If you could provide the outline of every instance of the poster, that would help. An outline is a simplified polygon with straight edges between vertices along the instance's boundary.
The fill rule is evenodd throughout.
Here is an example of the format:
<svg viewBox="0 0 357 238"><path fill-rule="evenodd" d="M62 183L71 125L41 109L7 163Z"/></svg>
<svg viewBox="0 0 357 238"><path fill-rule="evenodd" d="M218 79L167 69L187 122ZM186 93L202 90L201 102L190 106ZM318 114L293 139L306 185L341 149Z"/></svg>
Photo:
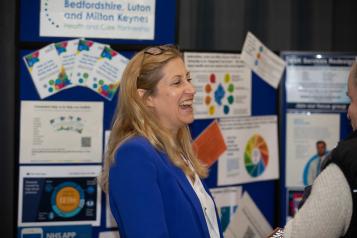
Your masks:
<svg viewBox="0 0 357 238"><path fill-rule="evenodd" d="M241 57L242 59L248 66L251 69L260 77L270 85L275 88L277 88L282 76L285 67L285 63L282 59L269 49L261 42L250 32L248 32L243 46Z"/></svg>
<svg viewBox="0 0 357 238"><path fill-rule="evenodd" d="M302 189L300 190L287 190L287 210L286 208L287 214L287 222L290 218L291 220L297 212L299 208L299 205L302 200L304 191Z"/></svg>
<svg viewBox="0 0 357 238"><path fill-rule="evenodd" d="M92 73L85 84L91 89L95 91L102 96L110 100L113 98L116 92L124 70L129 60L120 54L116 51L107 46L105 46L93 68Z"/></svg>
<svg viewBox="0 0 357 238"><path fill-rule="evenodd" d="M21 166L19 177L19 196L18 219L18 226L41 226L89 224L95 226L100 225L101 199L101 191L97 182L97 177L101 170L101 166L72 166Z"/></svg>
<svg viewBox="0 0 357 238"><path fill-rule="evenodd" d="M310 111L345 111L349 102L349 99L346 94L347 90L347 82L349 70L351 65L354 60L354 56L340 56L313 54L308 55L286 55L285 59L287 63L286 74L286 91L288 107L290 109L307 109Z"/></svg>
<svg viewBox="0 0 357 238"><path fill-rule="evenodd" d="M18 233L17 238L92 238L92 227L89 225L77 225L75 226L55 226L33 227L18 227Z"/></svg>
<svg viewBox="0 0 357 238"><path fill-rule="evenodd" d="M100 232L99 234L99 238L120 238L119 232L117 231L107 231L105 232Z"/></svg>
<svg viewBox="0 0 357 238"><path fill-rule="evenodd" d="M106 210L106 217L105 215L106 228L117 228L118 226L113 215L112 214L110 207L109 201L109 197L107 195L106 198L107 196L106 201L106 206L105 204Z"/></svg>
<svg viewBox="0 0 357 238"><path fill-rule="evenodd" d="M319 166L325 156L321 158L317 156L317 142L321 141L325 142L327 153L333 149L338 143L340 135L340 114L329 114L325 113L323 114L301 113L287 113L286 132L286 174L290 175L286 177L286 187L298 187L302 188L307 185L311 184L319 171Z"/></svg>
<svg viewBox="0 0 357 238"><path fill-rule="evenodd" d="M23 59L31 76L37 91L41 99L45 98L61 91L69 87L72 83L68 77L66 73L65 69L62 64L62 61L57 52L54 44L47 45L49 46L44 47L39 50L27 55L23 57Z"/></svg>
<svg viewBox="0 0 357 238"><path fill-rule="evenodd" d="M20 163L101 163L102 153L103 102L87 102L41 101L21 101L20 144Z"/></svg>
<svg viewBox="0 0 357 238"><path fill-rule="evenodd" d="M93 69L100 57L106 45L97 42L81 39L78 44L74 65L74 69L72 75L72 81L75 85L84 86L88 86L87 82L93 75Z"/></svg>
<svg viewBox="0 0 357 238"><path fill-rule="evenodd" d="M184 57L185 63L188 70L191 74L192 82L196 89L196 93L194 101L194 111L195 119L213 118L233 116L245 116L251 114L251 71L247 68L245 64L241 59L239 54L209 53L205 53L185 52Z"/></svg>
<svg viewBox="0 0 357 238"><path fill-rule="evenodd" d="M242 194L242 187L240 186L234 186L236 187L231 186L233 187L214 188L210 189L210 191L214 199L218 212L222 228L224 235L230 222L233 216L236 212L239 206L239 204Z"/></svg>
<svg viewBox="0 0 357 238"><path fill-rule="evenodd" d="M262 238L266 238L273 230L272 228L266 219L247 192L245 192L242 198L237 212L233 217L225 235L225 238L241 238L247 237Z"/></svg>
<svg viewBox="0 0 357 238"><path fill-rule="evenodd" d="M219 120L220 126L227 145L227 150L222 155L218 161L218 185L223 185L236 184L266 180L275 179L279 178L279 166L277 130L277 116L256 116L254 117L245 117L223 118Z"/></svg>
<svg viewBox="0 0 357 238"><path fill-rule="evenodd" d="M56 49L59 56L61 60L61 64L62 64L65 70L67 75L72 82L72 74L74 70L75 65L76 55L78 47L79 39L73 39L75 40L64 41L56 43L55 44Z"/></svg>
<svg viewBox="0 0 357 238"><path fill-rule="evenodd" d="M99 38L120 39L153 40L155 31L155 0L92 0L78 1L72 0L41 0L40 19L40 36L69 37L80 37Z"/></svg>
<svg viewBox="0 0 357 238"><path fill-rule="evenodd" d="M222 134L217 121L215 120L203 130L193 142L192 145L194 151L201 162L208 166L210 166L217 161L219 157L227 148Z"/></svg>

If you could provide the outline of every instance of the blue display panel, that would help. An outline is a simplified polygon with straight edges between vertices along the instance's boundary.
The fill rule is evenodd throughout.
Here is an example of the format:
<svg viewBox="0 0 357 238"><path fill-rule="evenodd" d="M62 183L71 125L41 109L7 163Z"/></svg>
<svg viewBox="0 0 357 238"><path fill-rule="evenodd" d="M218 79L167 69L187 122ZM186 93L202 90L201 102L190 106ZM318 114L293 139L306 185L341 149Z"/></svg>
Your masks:
<svg viewBox="0 0 357 238"><path fill-rule="evenodd" d="M19 3L19 37L20 45L18 59L19 81L18 86L18 100L41 100L37 92L34 84L22 58L22 57L39 49L38 45L44 46L45 45L71 39L67 37L40 37L40 0L21 0ZM155 36L153 40L138 40L110 39L96 38L94 41L112 45L114 49L128 58L132 57L137 49L145 45L157 45L171 43L175 43L176 35L176 0L156 0L155 23ZM252 183L242 185L244 190L248 192L266 218L272 226L276 226L277 194L277 181L264 181ZM88 88L79 86L64 90L58 93L44 99L44 101L100 101L104 103L103 130L110 130L112 119L115 110L118 92L111 101L104 98ZM262 80L256 74L252 73L252 116L267 115L277 115L277 91ZM92 237L99 237L99 233L103 231L115 230L115 228L106 228L106 206L105 195L102 193L101 225L98 227L92 227ZM209 124L213 120L196 120L190 127L193 137L196 138ZM210 175L206 180L208 187L213 188L217 187L217 162L210 168ZM126 51L122 51L120 47L125 45Z"/></svg>
<svg viewBox="0 0 357 238"><path fill-rule="evenodd" d="M276 192L277 188L277 181L265 181L252 183L242 185L244 191L248 192L268 221L274 227L276 223L276 211L277 207L276 203L278 197ZM109 131L117 100L117 93L114 97L111 102L88 88L76 87L67 89L44 99L48 101L102 101L104 104L104 114L103 129ZM267 115L277 115L277 91L252 72L252 116ZM20 61L20 100L40 100L40 99L30 75L21 57L35 51L33 50L22 50L19 55ZM190 127L194 139L213 121L208 119L206 120L196 120ZM101 227L93 227L93 237L101 231L106 231L106 208L105 197L103 193L102 206ZM209 188L213 188L217 187L217 162L210 168L210 175L205 181ZM120 51L118 52L129 58L134 55L134 51Z"/></svg>
<svg viewBox="0 0 357 238"><path fill-rule="evenodd" d="M281 52L282 57L287 63L286 70L283 76L280 89L279 123L280 149L281 160L280 167L280 172L281 176L279 190L280 198L280 218L279 225L284 226L288 216L292 216L299 198L304 186L291 186L292 182L292 175L287 173L287 146L289 142L287 134L288 128L288 122L287 115L299 115L303 118L305 116L328 115L337 117L340 125L335 125L339 131L338 140L345 138L352 130L348 119L346 110L349 102L346 96L348 72L352 62L355 60L356 53L307 52ZM320 128L326 122L321 122ZM299 170L296 166L294 169ZM314 144L309 146L315 146ZM290 176L288 180L287 176Z"/></svg>

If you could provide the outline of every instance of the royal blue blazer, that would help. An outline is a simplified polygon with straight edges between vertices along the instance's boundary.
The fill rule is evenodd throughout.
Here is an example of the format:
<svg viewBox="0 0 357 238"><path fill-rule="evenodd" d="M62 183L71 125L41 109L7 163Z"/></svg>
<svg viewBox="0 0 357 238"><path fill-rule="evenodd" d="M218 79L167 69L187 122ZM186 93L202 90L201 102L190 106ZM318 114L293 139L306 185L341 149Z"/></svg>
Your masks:
<svg viewBox="0 0 357 238"><path fill-rule="evenodd" d="M111 167L109 174L109 200L112 213L118 225L120 236L122 238L202 238L210 238L209 233L200 202L197 196L183 171L172 164L166 154L157 150L143 137L133 137L121 145L117 151L114 164ZM223 237L219 220L217 216L221 237Z"/></svg>

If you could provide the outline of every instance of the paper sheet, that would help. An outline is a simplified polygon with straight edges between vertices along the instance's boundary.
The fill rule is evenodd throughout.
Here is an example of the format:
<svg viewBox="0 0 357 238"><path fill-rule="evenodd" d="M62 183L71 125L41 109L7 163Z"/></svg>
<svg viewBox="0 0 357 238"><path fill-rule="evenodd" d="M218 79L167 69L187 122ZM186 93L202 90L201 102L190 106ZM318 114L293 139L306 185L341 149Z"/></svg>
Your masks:
<svg viewBox="0 0 357 238"><path fill-rule="evenodd" d="M99 102L39 101L21 101L21 108L20 146L20 163L101 163L102 155L102 143L103 107L103 103Z"/></svg>
<svg viewBox="0 0 357 238"><path fill-rule="evenodd" d="M192 82L196 89L196 93L194 101L194 115L196 119L236 116L251 115L251 72L249 69L241 59L239 54L209 53L186 52L184 55L185 63L187 68L190 72L192 78Z"/></svg>
<svg viewBox="0 0 357 238"><path fill-rule="evenodd" d="M269 49L261 42L250 32L248 32L243 46L241 58L248 66L252 70L265 81L273 87L277 88L283 74L285 66L285 62L278 56Z"/></svg>
<svg viewBox="0 0 357 238"><path fill-rule="evenodd" d="M277 128L277 116L257 116L253 117L244 117L220 118L219 123L227 145L227 149L218 160L218 185L223 185L245 183L265 180L276 179L279 177L279 166Z"/></svg>
<svg viewBox="0 0 357 238"><path fill-rule="evenodd" d="M268 222L258 208L247 192L245 192L241 200L237 213L233 217L227 229L226 233L225 238L242 238L247 237L262 238L266 238L273 230Z"/></svg>
<svg viewBox="0 0 357 238"><path fill-rule="evenodd" d="M309 184L303 184L307 182L311 184L318 173L318 168L322 161L317 157L316 142L321 140L326 143L326 148L329 152L336 146L340 138L340 114L329 114L325 113L321 114L301 113L287 113L286 130L286 172L289 176L286 177L286 187L298 187L302 188Z"/></svg>
<svg viewBox="0 0 357 238"><path fill-rule="evenodd" d="M72 85L72 83L69 79L61 60L57 52L54 44L51 44L39 50L27 55L23 57L23 59L32 78L38 93L41 99L45 98L61 91Z"/></svg>
<svg viewBox="0 0 357 238"><path fill-rule="evenodd" d="M214 199L219 215L223 232L224 233L225 233L230 222L233 216L237 210L239 206L240 201L242 194L242 187L240 186L231 186L233 187L214 188L210 189L210 191Z"/></svg>
<svg viewBox="0 0 357 238"><path fill-rule="evenodd" d="M110 100L112 99L115 94L117 90L124 70L129 60L111 48L106 46L101 53L99 58L94 66L91 76L87 79L86 85L91 89L95 91L102 96Z"/></svg>
<svg viewBox="0 0 357 238"><path fill-rule="evenodd" d="M18 226L38 226L69 225L88 224L96 226L100 225L101 209L101 191L96 179L101 170L101 166L70 166L20 166L19 185Z"/></svg>

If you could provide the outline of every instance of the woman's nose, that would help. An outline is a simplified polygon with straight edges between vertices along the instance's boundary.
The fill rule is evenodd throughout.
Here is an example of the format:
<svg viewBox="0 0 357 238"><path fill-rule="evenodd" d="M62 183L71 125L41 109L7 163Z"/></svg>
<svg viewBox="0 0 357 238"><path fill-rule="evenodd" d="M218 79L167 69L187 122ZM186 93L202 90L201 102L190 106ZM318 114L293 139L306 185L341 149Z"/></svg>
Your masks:
<svg viewBox="0 0 357 238"><path fill-rule="evenodd" d="M195 94L196 92L196 88L195 87L191 82L187 81L186 88L186 92L188 93Z"/></svg>

